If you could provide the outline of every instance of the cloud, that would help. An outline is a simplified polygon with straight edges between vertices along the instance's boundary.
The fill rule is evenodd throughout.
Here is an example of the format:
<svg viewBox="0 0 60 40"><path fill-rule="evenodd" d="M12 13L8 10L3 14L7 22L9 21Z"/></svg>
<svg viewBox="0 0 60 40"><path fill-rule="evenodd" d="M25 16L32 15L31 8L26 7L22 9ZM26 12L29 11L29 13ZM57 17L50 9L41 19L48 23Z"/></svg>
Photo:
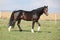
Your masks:
<svg viewBox="0 0 60 40"><path fill-rule="evenodd" d="M60 7L59 3L60 4L59 0L45 0L45 2L49 7L56 8L60 8Z"/></svg>
<svg viewBox="0 0 60 40"><path fill-rule="evenodd" d="M48 5L49 9L49 12L60 12L60 7L59 3L60 5L60 0L45 0L45 4Z"/></svg>
<svg viewBox="0 0 60 40"><path fill-rule="evenodd" d="M34 0L29 6L30 10L33 9L34 9L44 6L43 3L44 5L44 0Z"/></svg>
<svg viewBox="0 0 60 40"><path fill-rule="evenodd" d="M32 10L40 7L46 5L48 5L50 11L51 9L51 12L54 8L55 11L57 8L58 12L60 9L60 4L59 6L60 2L60 0L0 0L0 10L17 10L21 9L26 10Z"/></svg>
<svg viewBox="0 0 60 40"><path fill-rule="evenodd" d="M40 7L46 5L48 5L50 9L51 8L60 8L60 4L59 6L60 2L60 0L35 0L34 2L30 4L31 9L33 6L35 8Z"/></svg>
<svg viewBox="0 0 60 40"><path fill-rule="evenodd" d="M19 5L18 1L10 0L1 0L0 3L0 10L16 10L22 8L24 7L21 5Z"/></svg>

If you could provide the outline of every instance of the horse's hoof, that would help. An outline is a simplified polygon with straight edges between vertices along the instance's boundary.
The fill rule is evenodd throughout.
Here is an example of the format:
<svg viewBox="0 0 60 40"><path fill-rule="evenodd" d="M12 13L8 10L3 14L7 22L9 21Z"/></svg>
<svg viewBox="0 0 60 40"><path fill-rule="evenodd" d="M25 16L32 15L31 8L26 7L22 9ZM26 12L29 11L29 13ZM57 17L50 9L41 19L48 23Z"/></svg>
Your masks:
<svg viewBox="0 0 60 40"><path fill-rule="evenodd" d="M19 31L22 32L22 30Z"/></svg>

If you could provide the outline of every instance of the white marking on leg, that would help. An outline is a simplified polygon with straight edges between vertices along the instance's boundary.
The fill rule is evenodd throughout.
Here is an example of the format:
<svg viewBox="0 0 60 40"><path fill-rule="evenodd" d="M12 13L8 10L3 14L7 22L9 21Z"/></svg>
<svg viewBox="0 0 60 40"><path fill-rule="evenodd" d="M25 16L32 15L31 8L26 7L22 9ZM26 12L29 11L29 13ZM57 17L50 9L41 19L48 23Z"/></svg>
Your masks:
<svg viewBox="0 0 60 40"><path fill-rule="evenodd" d="M31 32L34 33L34 29L32 29Z"/></svg>
<svg viewBox="0 0 60 40"><path fill-rule="evenodd" d="M12 26L9 26L8 31L10 32Z"/></svg>
<svg viewBox="0 0 60 40"><path fill-rule="evenodd" d="M38 26L38 32L40 30L40 26Z"/></svg>

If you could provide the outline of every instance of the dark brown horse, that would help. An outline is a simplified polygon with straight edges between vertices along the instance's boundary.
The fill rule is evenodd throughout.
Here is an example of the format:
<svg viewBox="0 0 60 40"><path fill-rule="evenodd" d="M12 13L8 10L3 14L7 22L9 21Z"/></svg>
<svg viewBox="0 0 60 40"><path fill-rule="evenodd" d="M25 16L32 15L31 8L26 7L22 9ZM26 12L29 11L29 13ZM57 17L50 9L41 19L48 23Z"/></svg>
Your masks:
<svg viewBox="0 0 60 40"><path fill-rule="evenodd" d="M48 6L43 6L45 7L42 7L35 9L31 11L27 11L21 10L13 11L10 18L8 30L9 32L12 27L13 29L16 22L17 21L18 21L17 24L20 31L22 31L21 27L20 26L21 19L28 21L32 21L32 30L30 31L34 32L34 27L35 21L38 25L38 32L40 28L40 23L38 21L40 17L43 13L48 16Z"/></svg>

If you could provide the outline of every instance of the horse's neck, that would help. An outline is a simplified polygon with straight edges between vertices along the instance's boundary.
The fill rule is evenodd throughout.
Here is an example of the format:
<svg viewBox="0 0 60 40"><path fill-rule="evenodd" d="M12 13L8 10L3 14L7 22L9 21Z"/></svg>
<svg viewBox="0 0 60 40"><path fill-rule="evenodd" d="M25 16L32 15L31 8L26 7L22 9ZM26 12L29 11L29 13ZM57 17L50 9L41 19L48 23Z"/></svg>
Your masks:
<svg viewBox="0 0 60 40"><path fill-rule="evenodd" d="M42 12L43 8L42 6L41 8L40 8L33 10L32 11L32 12L36 12L39 17L43 14L43 10Z"/></svg>
<svg viewBox="0 0 60 40"><path fill-rule="evenodd" d="M44 13L43 12L41 8L38 12L37 10L39 16L40 16Z"/></svg>

